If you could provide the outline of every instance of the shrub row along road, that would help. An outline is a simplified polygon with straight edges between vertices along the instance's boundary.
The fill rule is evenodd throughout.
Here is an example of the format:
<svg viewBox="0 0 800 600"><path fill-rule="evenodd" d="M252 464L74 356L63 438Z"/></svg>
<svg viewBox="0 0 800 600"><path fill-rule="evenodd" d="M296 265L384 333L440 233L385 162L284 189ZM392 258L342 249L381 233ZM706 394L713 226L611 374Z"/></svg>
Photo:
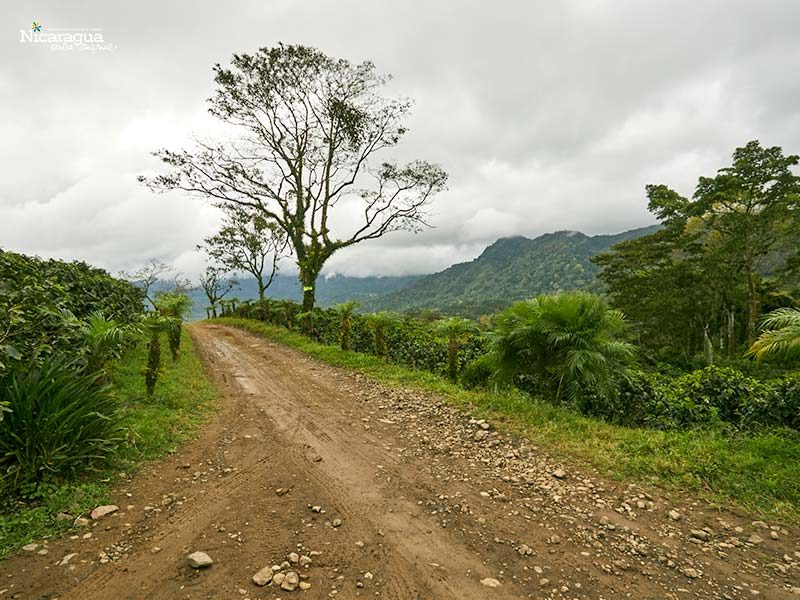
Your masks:
<svg viewBox="0 0 800 600"><path fill-rule="evenodd" d="M237 330L201 323L191 329L208 369L222 390L225 405L199 438L168 459L147 468L118 489L113 499L119 510L81 527L75 535L29 549L0 565L0 597L72 600L138 598L193 599L381 598L393 600L547 598L572 599L799 598L800 552L796 533L711 509L698 501L671 502L656 493L553 462L543 451L474 420L439 400L405 390L388 389L353 374L322 365L290 349ZM256 585L251 579L260 569L287 561L277 578L294 591ZM208 569L192 569L185 558L194 551L206 552L214 562Z"/></svg>

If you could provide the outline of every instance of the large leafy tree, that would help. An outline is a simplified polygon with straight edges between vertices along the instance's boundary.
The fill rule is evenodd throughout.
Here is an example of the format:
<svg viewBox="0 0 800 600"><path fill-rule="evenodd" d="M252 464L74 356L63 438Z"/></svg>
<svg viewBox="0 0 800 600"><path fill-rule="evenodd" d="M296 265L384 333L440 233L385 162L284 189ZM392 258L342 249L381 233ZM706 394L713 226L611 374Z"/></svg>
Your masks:
<svg viewBox="0 0 800 600"><path fill-rule="evenodd" d="M170 173L141 179L157 190L182 190L208 197L221 206L237 206L258 211L263 217L274 221L285 233L295 255L304 292L303 311L312 310L315 301L314 286L324 264L337 250L402 229L417 231L426 225L426 208L435 193L443 189L447 175L435 164L419 161L401 165L375 159L382 151L394 147L407 131L403 124L411 102L380 95L387 78L377 73L371 61L358 64L328 56L315 48L283 44L251 54L234 55L230 68L215 65L216 94L209 100L211 113L241 133L237 140L213 144L200 142L195 150L178 152L163 150L156 154L171 168ZM334 232L334 213L342 214ZM350 229L342 223L359 219Z"/></svg>
<svg viewBox="0 0 800 600"><path fill-rule="evenodd" d="M737 279L730 283L743 282L747 291L747 317L746 332L749 345L754 341L759 313L759 279L776 251L785 249L788 242L796 236L800 206L800 178L790 170L798 164L799 157L795 155L785 156L780 147L763 148L757 140L735 150L731 167L721 168L714 177L701 177L691 201L662 186L649 187L650 209L670 226L684 225L686 234L702 245L702 252L730 268Z"/></svg>
<svg viewBox="0 0 800 600"><path fill-rule="evenodd" d="M661 221L663 228L657 233L614 246L611 251L593 259L604 268L600 273L614 304L636 323L644 344L668 346L672 353L682 352L690 356L704 347L709 362L713 345L733 356L742 342L752 343L761 306L783 294L800 230L799 207L800 179L791 171L798 163L798 156L785 156L779 147L765 148L754 141L734 151L732 166L719 170L715 177L701 177L691 200L663 185L647 185L648 207Z"/></svg>
<svg viewBox="0 0 800 600"><path fill-rule="evenodd" d="M203 246L197 246L222 265L233 271L240 271L252 275L257 281L259 301L264 302L266 289L270 286L278 270L278 261L283 257L287 244L285 233L275 222L265 218L257 211L233 205L226 207L226 217L219 232L205 239Z"/></svg>

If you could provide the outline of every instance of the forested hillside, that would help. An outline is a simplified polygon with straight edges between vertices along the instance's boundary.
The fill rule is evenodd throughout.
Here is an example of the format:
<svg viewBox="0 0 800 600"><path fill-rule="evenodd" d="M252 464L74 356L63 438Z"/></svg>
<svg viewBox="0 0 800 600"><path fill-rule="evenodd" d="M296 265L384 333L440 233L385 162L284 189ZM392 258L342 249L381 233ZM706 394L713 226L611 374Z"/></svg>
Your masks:
<svg viewBox="0 0 800 600"><path fill-rule="evenodd" d="M564 231L546 234L533 239L520 236L500 239L485 249L483 253L473 261L454 265L443 271L421 278L406 288L364 303L364 310L392 310L437 309L445 313L475 317L495 312L506 307L515 301L544 293L594 288L597 284L596 278L599 268L590 260L596 255L609 249L612 245L653 233L659 226L654 226L627 231L614 235L588 236L580 232Z"/></svg>

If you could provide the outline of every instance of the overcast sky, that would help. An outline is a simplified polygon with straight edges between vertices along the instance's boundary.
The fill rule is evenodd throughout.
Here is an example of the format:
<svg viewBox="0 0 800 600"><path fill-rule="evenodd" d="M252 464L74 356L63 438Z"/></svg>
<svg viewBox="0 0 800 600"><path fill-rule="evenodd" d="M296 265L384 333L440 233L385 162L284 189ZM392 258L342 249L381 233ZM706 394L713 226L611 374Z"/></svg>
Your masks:
<svg viewBox="0 0 800 600"><path fill-rule="evenodd" d="M415 236L401 233L336 254L326 270L353 275L427 273L473 257L500 236L534 236L561 228L607 234L652 223L643 190L646 183L664 183L690 195L698 177L726 165L733 149L753 139L800 154L800 1L697 1L585 0L504 2L340 0L321 2L289 0L150 2L2 2L0 6L0 247L42 256L84 260L115 272L157 257L194 276L203 262L193 248L219 223L215 208L182 194L154 195L136 182L136 175L159 167L149 153L159 147L191 147L191 133L209 134L215 127L204 102L213 91L212 65L229 61L230 54L282 42L308 44L353 61L373 60L380 71L393 74L392 91L415 99L415 108L399 156L437 161L450 173L448 190L436 198L432 229ZM49 28L99 28L113 51L71 52L19 41L34 20Z"/></svg>

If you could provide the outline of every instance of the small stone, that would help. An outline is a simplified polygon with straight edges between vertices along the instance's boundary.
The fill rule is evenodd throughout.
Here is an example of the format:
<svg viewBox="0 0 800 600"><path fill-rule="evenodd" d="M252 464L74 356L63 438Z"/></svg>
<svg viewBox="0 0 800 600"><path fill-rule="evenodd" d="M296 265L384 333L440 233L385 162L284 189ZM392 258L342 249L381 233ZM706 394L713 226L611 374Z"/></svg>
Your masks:
<svg viewBox="0 0 800 600"><path fill-rule="evenodd" d="M65 555L58 564L61 566L67 565L78 553L72 553Z"/></svg>
<svg viewBox="0 0 800 600"><path fill-rule="evenodd" d="M31 543L24 545L22 548L23 551L28 552L33 552L37 550L39 546L37 543Z"/></svg>
<svg viewBox="0 0 800 600"><path fill-rule="evenodd" d="M489 432L485 430L479 430L472 436L474 441L481 441L488 437L489 436Z"/></svg>
<svg viewBox="0 0 800 600"><path fill-rule="evenodd" d="M299 562L300 558L298 554L294 552L292 552L288 554L287 558L289 562L293 564L297 564Z"/></svg>
<svg viewBox="0 0 800 600"><path fill-rule="evenodd" d="M280 586L283 590L287 591L291 591L295 590L298 586L299 581L299 577L297 573L290 570L286 575L282 582Z"/></svg>
<svg viewBox="0 0 800 600"><path fill-rule="evenodd" d="M756 545L763 543L764 539L759 536L755 534L752 535L747 538L747 542L751 544Z"/></svg>
<svg viewBox="0 0 800 600"><path fill-rule="evenodd" d="M332 521L332 526L335 528L337 528L341 526L342 524L342 520L338 518L337 518Z"/></svg>
<svg viewBox="0 0 800 600"><path fill-rule="evenodd" d="M304 591L309 589L313 586L312 585L311 583L305 581L301 581L299 584L299 589L304 590Z"/></svg>
<svg viewBox="0 0 800 600"><path fill-rule="evenodd" d="M104 505L96 507L91 513L91 518L94 520L98 520L103 517L118 511L119 507L116 505Z"/></svg>
<svg viewBox="0 0 800 600"><path fill-rule="evenodd" d="M213 561L209 555L204 552L198 551L188 554L187 559L190 567L197 569L205 568L211 566L213 563Z"/></svg>
<svg viewBox="0 0 800 600"><path fill-rule="evenodd" d="M481 580L480 581L481 584L487 587L493 588L497 588L501 586L501 581L500 583L497 579L491 578L485 578Z"/></svg>
<svg viewBox="0 0 800 600"><path fill-rule="evenodd" d="M357 541L356 540L355 545L360 548L364 548L365 544L363 541Z"/></svg>
<svg viewBox="0 0 800 600"><path fill-rule="evenodd" d="M273 579L273 572L271 566L266 566L253 575L252 579L253 583L259 586L264 586L270 583Z"/></svg>
<svg viewBox="0 0 800 600"><path fill-rule="evenodd" d="M563 469L559 468L557 468L552 472L552 476L558 479L565 479L566 477L566 473Z"/></svg>
<svg viewBox="0 0 800 600"><path fill-rule="evenodd" d="M668 514L669 518L674 521L676 521L680 520L681 516L679 512L675 510L670 510Z"/></svg>
<svg viewBox="0 0 800 600"><path fill-rule="evenodd" d="M281 572L278 572L273 575L272 579L272 583L277 586L280 586L283 582L286 576L286 574Z"/></svg>
<svg viewBox="0 0 800 600"><path fill-rule="evenodd" d="M704 541L708 541L710 537L708 532L701 530L692 529L690 532L690 537L696 538L696 539Z"/></svg>
<svg viewBox="0 0 800 600"><path fill-rule="evenodd" d="M322 507L317 505L315 505L311 507L312 512L319 513L323 512L322 511Z"/></svg>
<svg viewBox="0 0 800 600"><path fill-rule="evenodd" d="M691 579L694 579L700 577L700 572L693 568L684 568L682 571L685 576Z"/></svg>
<svg viewBox="0 0 800 600"><path fill-rule="evenodd" d="M89 519L88 519L84 517L77 517L74 522L74 526L79 527L85 527L89 525L90 523Z"/></svg>
<svg viewBox="0 0 800 600"><path fill-rule="evenodd" d="M301 555L299 558L299 564L304 567L308 566L312 563L312 559L309 556L305 555Z"/></svg>
<svg viewBox="0 0 800 600"><path fill-rule="evenodd" d="M775 531L770 531L770 535L771 539L776 540L780 539L779 538L779 534Z"/></svg>

